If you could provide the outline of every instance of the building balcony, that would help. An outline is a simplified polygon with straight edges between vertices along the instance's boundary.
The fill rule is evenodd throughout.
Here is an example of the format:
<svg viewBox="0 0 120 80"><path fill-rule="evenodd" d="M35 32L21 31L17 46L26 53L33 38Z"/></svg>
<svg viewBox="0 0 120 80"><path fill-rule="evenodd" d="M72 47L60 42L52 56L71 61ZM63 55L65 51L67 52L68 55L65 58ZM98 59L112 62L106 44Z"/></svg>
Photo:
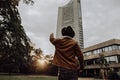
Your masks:
<svg viewBox="0 0 120 80"><path fill-rule="evenodd" d="M101 68L101 65L99 64L95 64L93 65L89 65L85 66L85 69L97 69ZM111 68L109 67L119 68L120 67L120 63L115 63L111 64L108 64L106 67L104 64L103 68Z"/></svg>
<svg viewBox="0 0 120 80"><path fill-rule="evenodd" d="M99 58L101 56L98 54L103 54L105 56L111 56L116 55L120 55L120 50L111 50L113 51L108 51L100 53L90 55L84 56L84 60L87 60Z"/></svg>

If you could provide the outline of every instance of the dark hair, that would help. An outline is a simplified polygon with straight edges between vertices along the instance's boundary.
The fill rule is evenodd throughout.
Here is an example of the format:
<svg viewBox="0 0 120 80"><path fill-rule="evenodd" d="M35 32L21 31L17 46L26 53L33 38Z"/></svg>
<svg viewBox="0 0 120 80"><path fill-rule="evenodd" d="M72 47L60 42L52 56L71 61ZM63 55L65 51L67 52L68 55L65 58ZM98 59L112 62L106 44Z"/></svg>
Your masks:
<svg viewBox="0 0 120 80"><path fill-rule="evenodd" d="M62 34L62 36L68 36L73 38L75 35L75 33L71 26L66 26L68 27L64 27L61 32Z"/></svg>

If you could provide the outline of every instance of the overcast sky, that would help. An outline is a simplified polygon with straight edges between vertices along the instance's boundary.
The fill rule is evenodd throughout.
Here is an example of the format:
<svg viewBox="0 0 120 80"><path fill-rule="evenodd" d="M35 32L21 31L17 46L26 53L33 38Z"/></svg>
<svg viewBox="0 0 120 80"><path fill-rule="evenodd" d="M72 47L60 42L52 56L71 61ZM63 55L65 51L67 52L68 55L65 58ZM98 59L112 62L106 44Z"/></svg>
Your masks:
<svg viewBox="0 0 120 80"><path fill-rule="evenodd" d="M81 0L82 16L83 27L84 35L84 43L85 47L89 47L89 46L109 40L115 38L120 39L120 0ZM42 49L44 54L52 54L54 53L54 49L53 45L49 42L49 34L53 32L54 33L56 33L57 23L58 7L61 6L62 6L69 2L69 0L34 0L35 2L36 3L32 6L28 6L24 4L20 4L19 9L22 20L22 24L28 36L35 45L36 48L40 48Z"/></svg>

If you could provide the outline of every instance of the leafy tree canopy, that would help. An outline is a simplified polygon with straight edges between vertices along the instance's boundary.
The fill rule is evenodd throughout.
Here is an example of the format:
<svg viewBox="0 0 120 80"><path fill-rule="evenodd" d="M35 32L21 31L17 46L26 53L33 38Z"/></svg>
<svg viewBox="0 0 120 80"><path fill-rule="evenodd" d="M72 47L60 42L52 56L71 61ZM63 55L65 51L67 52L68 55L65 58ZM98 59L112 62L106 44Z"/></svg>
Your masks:
<svg viewBox="0 0 120 80"><path fill-rule="evenodd" d="M34 3L34 1L32 0L1 0L0 2L10 2L12 5L17 6L18 6L20 1L23 1L23 3L28 4L29 4L33 5Z"/></svg>
<svg viewBox="0 0 120 80"><path fill-rule="evenodd" d="M33 0L0 0L0 72L10 72L8 73L15 72L21 72L26 70L28 65L27 65L29 57L29 54L32 48L30 44L31 44L31 42L27 35L26 34L22 25L21 24L21 18L18 10L17 7L19 5L19 1L23 1L26 4L32 4L34 3Z"/></svg>

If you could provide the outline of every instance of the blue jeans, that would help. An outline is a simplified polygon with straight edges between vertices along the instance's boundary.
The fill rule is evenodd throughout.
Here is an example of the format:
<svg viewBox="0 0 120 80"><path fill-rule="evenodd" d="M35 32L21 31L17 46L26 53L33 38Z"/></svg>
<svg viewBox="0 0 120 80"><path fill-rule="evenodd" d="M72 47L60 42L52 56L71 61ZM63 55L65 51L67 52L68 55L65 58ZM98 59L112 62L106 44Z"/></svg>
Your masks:
<svg viewBox="0 0 120 80"><path fill-rule="evenodd" d="M64 68L61 68L61 66L58 70L58 80L78 80L78 74L77 70L72 70Z"/></svg>

